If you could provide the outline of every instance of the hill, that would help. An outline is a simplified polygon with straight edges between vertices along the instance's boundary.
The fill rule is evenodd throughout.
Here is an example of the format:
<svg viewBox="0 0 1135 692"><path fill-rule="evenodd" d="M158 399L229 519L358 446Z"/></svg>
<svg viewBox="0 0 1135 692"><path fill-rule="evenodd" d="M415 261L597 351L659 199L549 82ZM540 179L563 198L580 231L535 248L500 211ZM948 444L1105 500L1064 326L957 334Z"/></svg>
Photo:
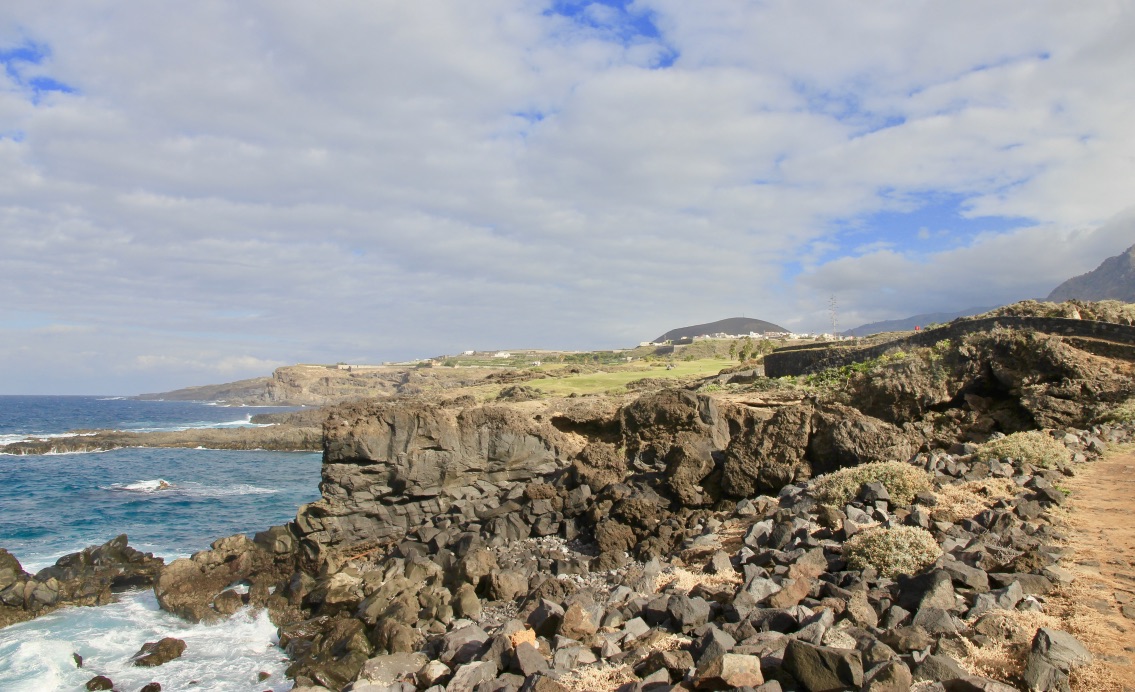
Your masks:
<svg viewBox="0 0 1135 692"><path fill-rule="evenodd" d="M773 323L757 319L741 317L735 317L704 324L690 326L674 329L653 340L656 343L710 334L723 333L733 335L748 334L752 332L760 333L769 332L787 332L788 330Z"/></svg>
<svg viewBox="0 0 1135 692"><path fill-rule="evenodd" d="M981 307L968 309L956 312L943 312L922 314L900 319L888 320L865 324L843 332L842 335L861 337L881 333L912 330L917 326L925 327L931 324L940 324L949 322L960 317L966 317L981 314L995 309L991 307Z"/></svg>
<svg viewBox="0 0 1135 692"><path fill-rule="evenodd" d="M1116 300L1127 302L1135 302L1135 245L1122 254L1106 259L1094 270L1066 281L1052 291L1047 298L1048 302L1061 302L1074 299L1087 301Z"/></svg>

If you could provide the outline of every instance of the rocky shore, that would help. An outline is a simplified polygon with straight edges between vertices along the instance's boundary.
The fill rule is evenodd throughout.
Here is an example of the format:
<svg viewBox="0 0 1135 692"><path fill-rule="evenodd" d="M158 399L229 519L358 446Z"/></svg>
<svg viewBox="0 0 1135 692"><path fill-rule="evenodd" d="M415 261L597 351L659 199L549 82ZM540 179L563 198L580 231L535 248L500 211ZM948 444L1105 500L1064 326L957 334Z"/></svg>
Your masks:
<svg viewBox="0 0 1135 692"><path fill-rule="evenodd" d="M1129 413L1135 387L1131 362L1083 351L1059 336L996 329L791 381L707 382L600 397L479 400L469 396L358 402L332 408L322 428L323 499L300 508L295 521L257 534L220 539L210 549L161 567L153 586L161 607L192 621L214 621L249 606L269 609L299 690L590 690L613 689L905 690L1106 689L1108 662L1090 653L1091 642L1058 619L1061 600L1074 584L1063 530L1064 480L1135 434Z"/></svg>
<svg viewBox="0 0 1135 692"><path fill-rule="evenodd" d="M327 414L317 408L288 413L252 415L250 422L264 427L196 428L177 431L131 432L107 430L75 431L69 435L25 440L0 446L0 454L29 455L96 452L129 447L225 449L230 450L312 451L322 450L322 421Z"/></svg>

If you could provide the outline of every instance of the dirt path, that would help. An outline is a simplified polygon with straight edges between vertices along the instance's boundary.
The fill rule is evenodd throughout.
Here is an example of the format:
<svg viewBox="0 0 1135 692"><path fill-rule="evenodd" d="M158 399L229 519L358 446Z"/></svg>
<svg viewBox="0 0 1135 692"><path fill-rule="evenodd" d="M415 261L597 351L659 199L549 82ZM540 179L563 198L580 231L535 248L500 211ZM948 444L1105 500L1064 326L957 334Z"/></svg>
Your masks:
<svg viewBox="0 0 1135 692"><path fill-rule="evenodd" d="M1079 474L1063 484L1072 492L1067 514L1068 544L1074 551L1068 564L1077 580L1055 601L1068 629L1081 638L1100 659L1089 679L1081 680L1077 687L1084 690L1107 689L1135 690L1135 452L1128 449L1078 468Z"/></svg>

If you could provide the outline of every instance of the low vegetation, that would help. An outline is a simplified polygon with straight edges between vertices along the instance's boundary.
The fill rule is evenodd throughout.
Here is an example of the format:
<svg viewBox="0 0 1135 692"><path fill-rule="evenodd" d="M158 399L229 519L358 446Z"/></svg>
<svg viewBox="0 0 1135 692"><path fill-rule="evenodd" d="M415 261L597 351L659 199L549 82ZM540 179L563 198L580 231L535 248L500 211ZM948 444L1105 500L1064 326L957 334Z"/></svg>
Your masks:
<svg viewBox="0 0 1135 692"><path fill-rule="evenodd" d="M898 526L891 528L871 527L849 539L844 546L844 556L852 569L875 568L881 576L891 577L901 574L914 575L932 563L943 553L931 534L922 528L907 526Z"/></svg>
<svg viewBox="0 0 1135 692"><path fill-rule="evenodd" d="M1101 422L1122 423L1126 423L1135 422L1135 397L1123 403L1118 405L1104 413L1101 417Z"/></svg>
<svg viewBox="0 0 1135 692"><path fill-rule="evenodd" d="M1029 431L1016 433L979 445L977 455L984 460L1011 458L1017 460L1023 460L1039 468L1052 468L1067 464L1071 461L1071 453L1062 443L1044 431Z"/></svg>
<svg viewBox="0 0 1135 692"><path fill-rule="evenodd" d="M931 489L930 476L925 470L909 464L898 462L878 462L842 469L822 478L817 481L815 490L817 498L823 503L838 506L844 506L855 497L864 483L879 482L884 485L894 502L901 504L910 504L918 493Z"/></svg>
<svg viewBox="0 0 1135 692"><path fill-rule="evenodd" d="M1000 478L985 478L958 484L948 484L934 491L937 502L933 508L932 515L936 521L956 522L973 517L999 500L1014 497L1018 488L1012 480Z"/></svg>
<svg viewBox="0 0 1135 692"><path fill-rule="evenodd" d="M677 361L670 364L671 368L667 370L667 364L651 363L649 367L617 368L595 372L587 372L569 376L528 381L524 384L547 394L562 396L571 394L618 393L625 393L627 384L647 378L676 380L691 377L704 377L718 373L723 367L723 362L714 358L689 361Z"/></svg>

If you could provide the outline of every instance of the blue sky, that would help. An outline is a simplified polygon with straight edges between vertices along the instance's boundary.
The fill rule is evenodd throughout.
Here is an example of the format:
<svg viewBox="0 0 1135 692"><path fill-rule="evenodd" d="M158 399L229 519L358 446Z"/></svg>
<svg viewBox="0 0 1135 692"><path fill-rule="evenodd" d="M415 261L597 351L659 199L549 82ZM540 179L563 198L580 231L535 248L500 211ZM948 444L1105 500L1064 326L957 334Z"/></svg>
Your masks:
<svg viewBox="0 0 1135 692"><path fill-rule="evenodd" d="M1134 242L1131 190L1135 188L1134 16L1120 5L1071 6L1059 2L851 3L730 0L603 2L536 0L338 3L191 3L174 15L144 0L103 3L10 1L0 19L0 393L131 393L252 377L293 362L380 362L484 348L615 348L679 327L744 314L805 331L826 326L828 300L836 294L843 326L1043 296L1064 279L1091 269Z"/></svg>

